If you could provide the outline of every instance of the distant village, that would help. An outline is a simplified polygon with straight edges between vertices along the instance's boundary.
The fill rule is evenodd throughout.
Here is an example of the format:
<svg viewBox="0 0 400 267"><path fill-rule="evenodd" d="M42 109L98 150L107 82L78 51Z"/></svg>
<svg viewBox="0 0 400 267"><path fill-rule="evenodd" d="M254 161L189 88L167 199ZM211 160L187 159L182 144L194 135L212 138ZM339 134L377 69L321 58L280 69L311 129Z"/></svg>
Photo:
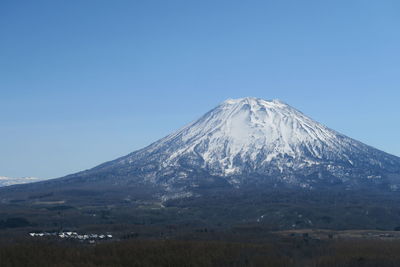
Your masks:
<svg viewBox="0 0 400 267"><path fill-rule="evenodd" d="M73 231L69 232L32 232L28 234L32 237L53 237L63 239L72 239L83 241L87 241L90 243L95 243L96 240L104 240L111 239L114 237L110 234L79 234L76 232L71 232Z"/></svg>

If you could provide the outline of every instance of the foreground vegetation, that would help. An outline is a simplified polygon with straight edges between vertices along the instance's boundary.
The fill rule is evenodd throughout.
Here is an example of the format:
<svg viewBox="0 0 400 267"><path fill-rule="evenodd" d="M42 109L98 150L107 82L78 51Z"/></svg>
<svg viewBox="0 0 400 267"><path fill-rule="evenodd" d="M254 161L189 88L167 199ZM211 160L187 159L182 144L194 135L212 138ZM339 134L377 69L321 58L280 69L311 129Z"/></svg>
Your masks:
<svg viewBox="0 0 400 267"><path fill-rule="evenodd" d="M104 243L93 246L86 245L48 242L22 243L9 244L0 246L0 262L2 267L21 266L159 266L268 266L274 267L287 266L331 267L362 266L376 266L383 267L400 265L400 241L360 240L332 241L317 243L304 242L304 240L292 239L258 243L245 243L210 241L189 241L141 240Z"/></svg>

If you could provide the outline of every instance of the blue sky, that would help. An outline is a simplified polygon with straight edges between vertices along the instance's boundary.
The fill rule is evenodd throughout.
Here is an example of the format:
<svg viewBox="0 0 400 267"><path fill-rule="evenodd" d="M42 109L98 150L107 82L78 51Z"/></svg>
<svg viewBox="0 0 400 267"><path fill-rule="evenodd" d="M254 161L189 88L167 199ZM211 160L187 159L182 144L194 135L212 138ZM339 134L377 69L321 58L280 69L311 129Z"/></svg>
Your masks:
<svg viewBox="0 0 400 267"><path fill-rule="evenodd" d="M256 1L134 0L130 1L72 0L27 1L1 0L0 8L0 176L34 176L46 178L57 177L85 169L126 154L149 144L197 118L227 98L251 96L267 99L280 99L297 108L318 121L349 136L400 157L400 104L400 2L395 0L325 1Z"/></svg>

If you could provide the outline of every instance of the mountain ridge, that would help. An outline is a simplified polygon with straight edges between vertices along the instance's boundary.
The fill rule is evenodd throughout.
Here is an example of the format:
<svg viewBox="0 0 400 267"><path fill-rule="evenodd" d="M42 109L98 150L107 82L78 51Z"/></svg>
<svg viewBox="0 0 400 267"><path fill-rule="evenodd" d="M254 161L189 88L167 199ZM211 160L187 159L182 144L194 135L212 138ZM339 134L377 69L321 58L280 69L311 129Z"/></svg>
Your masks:
<svg viewBox="0 0 400 267"><path fill-rule="evenodd" d="M87 188L105 188L125 191L132 187L142 187L151 188L151 196L161 200L200 195L206 191L224 188L235 190L245 187L253 187L258 190L267 187L283 187L304 188L310 190L340 188L345 190L365 188L373 190L396 191L400 188L400 158L364 144L331 129L315 121L296 109L279 100L266 100L248 97L239 99L228 99L196 120L173 133L137 151L87 170L56 179L37 183L32 188L54 188L61 191L64 186L71 188L79 188L83 182ZM28 187L20 185L21 191Z"/></svg>
<svg viewBox="0 0 400 267"><path fill-rule="evenodd" d="M13 185L30 183L39 181L44 180L39 178L33 177L12 177L0 176L0 187L9 186Z"/></svg>

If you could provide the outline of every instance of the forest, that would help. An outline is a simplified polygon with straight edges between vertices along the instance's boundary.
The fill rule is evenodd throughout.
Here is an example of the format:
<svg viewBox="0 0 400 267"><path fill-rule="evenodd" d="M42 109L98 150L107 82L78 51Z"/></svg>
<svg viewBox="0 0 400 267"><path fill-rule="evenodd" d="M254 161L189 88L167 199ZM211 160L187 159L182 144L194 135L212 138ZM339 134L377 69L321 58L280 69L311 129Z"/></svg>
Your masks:
<svg viewBox="0 0 400 267"><path fill-rule="evenodd" d="M273 239L264 243L251 242L201 241L179 240L132 240L116 242L108 242L96 245L90 245L53 242L52 241L24 242L0 246L0 263L1 267L26 266L113 266L241 266L255 266L276 267L297 266L322 267L371 266L380 267L399 266L400 260L400 241L364 240L362 242L354 240L326 241L319 242L300 238L289 239Z"/></svg>

